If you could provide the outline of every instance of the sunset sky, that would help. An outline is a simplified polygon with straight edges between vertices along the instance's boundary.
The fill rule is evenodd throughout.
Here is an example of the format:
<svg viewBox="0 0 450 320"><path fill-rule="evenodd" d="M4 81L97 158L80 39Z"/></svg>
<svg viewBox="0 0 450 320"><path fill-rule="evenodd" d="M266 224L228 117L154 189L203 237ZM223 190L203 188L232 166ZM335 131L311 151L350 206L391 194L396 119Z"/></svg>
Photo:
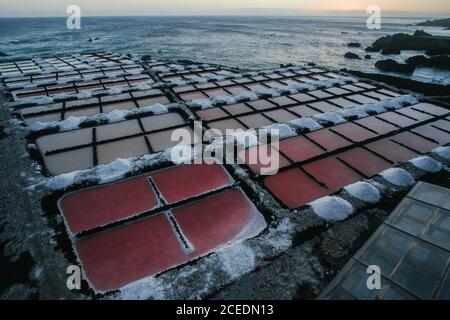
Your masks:
<svg viewBox="0 0 450 320"><path fill-rule="evenodd" d="M328 0L229 0L225 1L205 0L86 0L0 0L0 16L4 17L13 16L64 16L68 5L75 4L81 7L83 15L130 15L187 14L237 14L241 13L252 14L252 8L256 14L263 12L270 13L270 8L275 13L308 14L335 11L365 11L369 5L377 5L384 11L395 11L437 14L443 15L450 14L450 0L348 0L344 1Z"/></svg>

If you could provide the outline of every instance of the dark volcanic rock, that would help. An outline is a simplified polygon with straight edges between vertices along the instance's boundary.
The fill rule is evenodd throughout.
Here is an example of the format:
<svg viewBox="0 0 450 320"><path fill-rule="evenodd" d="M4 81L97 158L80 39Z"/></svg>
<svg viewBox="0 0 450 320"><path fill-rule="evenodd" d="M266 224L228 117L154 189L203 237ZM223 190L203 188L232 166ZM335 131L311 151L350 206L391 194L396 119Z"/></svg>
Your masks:
<svg viewBox="0 0 450 320"><path fill-rule="evenodd" d="M142 61L146 62L144 61L150 61L151 60L151 56L149 55L143 55L142 57Z"/></svg>
<svg viewBox="0 0 450 320"><path fill-rule="evenodd" d="M350 52L347 52L344 56L345 58L350 59L361 59L358 55Z"/></svg>
<svg viewBox="0 0 450 320"><path fill-rule="evenodd" d="M441 69L450 70L450 57L446 56L437 56L429 58L420 55L406 59L405 63L399 63L391 59L383 60L376 62L375 67L381 70L389 72L393 72L412 73L418 67L431 67Z"/></svg>
<svg viewBox="0 0 450 320"><path fill-rule="evenodd" d="M401 33L383 37L375 41L372 46L366 49L367 52L381 52L383 54L397 54L401 53L401 50L412 50L425 51L426 54L431 55L441 55L450 54L450 37L444 37L432 36L422 31L416 31L413 35L403 34Z"/></svg>
<svg viewBox="0 0 450 320"><path fill-rule="evenodd" d="M403 64L399 63L394 60L390 59L386 60L376 61L375 67L383 71L389 72L393 72L412 73L414 70L416 68L408 64Z"/></svg>
<svg viewBox="0 0 450 320"><path fill-rule="evenodd" d="M368 47L364 50L367 52L379 52L380 50L376 48L372 47Z"/></svg>
<svg viewBox="0 0 450 320"><path fill-rule="evenodd" d="M433 20L429 20L425 22L419 23L418 26L430 26L445 27L450 28L450 18L446 18L446 19Z"/></svg>
<svg viewBox="0 0 450 320"><path fill-rule="evenodd" d="M432 35L422 30L416 30L413 35L415 37L432 37Z"/></svg>
<svg viewBox="0 0 450 320"><path fill-rule="evenodd" d="M428 58L424 56L420 55L416 56L414 56L406 59L405 62L410 65L418 66L422 66L427 63Z"/></svg>
<svg viewBox="0 0 450 320"><path fill-rule="evenodd" d="M381 50L381 53L384 55L394 55L401 54L401 50L397 48L385 48Z"/></svg>
<svg viewBox="0 0 450 320"><path fill-rule="evenodd" d="M191 60L185 59L181 59L177 61L184 64L192 65L190 64L194 64L195 63Z"/></svg>
<svg viewBox="0 0 450 320"><path fill-rule="evenodd" d="M426 83L409 79L402 78L397 76L375 73L367 73L351 70L343 70L343 71L356 76L359 77L371 79L375 81L383 82L389 85L394 86L398 88L416 92L422 94L426 96L448 96L448 92L450 92L450 85L444 85L432 83Z"/></svg>
<svg viewBox="0 0 450 320"><path fill-rule="evenodd" d="M414 57L407 58L405 62L410 65L416 67L431 67L441 69L450 70L450 57L446 56L436 56L428 58L424 56L414 56Z"/></svg>
<svg viewBox="0 0 450 320"><path fill-rule="evenodd" d="M365 55L365 57L364 58L368 60L372 58L371 55Z"/></svg>
<svg viewBox="0 0 450 320"><path fill-rule="evenodd" d="M442 55L450 54L450 39L447 43L439 42L432 46L427 50L425 52L426 54L431 56Z"/></svg>
<svg viewBox="0 0 450 320"><path fill-rule="evenodd" d="M361 46L361 44L357 42L350 42L349 44L348 42L348 47L356 48L360 48Z"/></svg>

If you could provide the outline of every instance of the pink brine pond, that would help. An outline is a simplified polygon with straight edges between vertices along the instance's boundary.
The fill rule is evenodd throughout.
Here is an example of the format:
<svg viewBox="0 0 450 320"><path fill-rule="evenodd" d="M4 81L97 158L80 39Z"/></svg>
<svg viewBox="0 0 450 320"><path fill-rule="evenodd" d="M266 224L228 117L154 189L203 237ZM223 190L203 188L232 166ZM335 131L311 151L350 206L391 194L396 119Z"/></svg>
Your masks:
<svg viewBox="0 0 450 320"><path fill-rule="evenodd" d="M240 188L232 188L233 180L221 165L181 165L147 175L122 181L114 184L87 189L67 195L60 200L59 204L69 230L74 234L104 226L104 231L96 232L75 241L75 247L87 279L93 289L99 292L105 292L121 288L143 278L153 276L213 252L226 245L257 236L267 226L264 218ZM146 214L134 221L109 228L109 224L144 213ZM180 205L175 204L182 201Z"/></svg>

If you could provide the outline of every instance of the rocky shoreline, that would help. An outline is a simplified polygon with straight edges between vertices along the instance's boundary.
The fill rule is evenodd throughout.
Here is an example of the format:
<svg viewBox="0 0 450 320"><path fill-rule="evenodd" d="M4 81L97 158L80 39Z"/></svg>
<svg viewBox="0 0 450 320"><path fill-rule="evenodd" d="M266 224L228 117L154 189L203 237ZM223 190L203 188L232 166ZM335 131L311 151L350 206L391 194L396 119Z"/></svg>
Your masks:
<svg viewBox="0 0 450 320"><path fill-rule="evenodd" d="M419 26L429 26L442 27L447 28L444 30L449 30L450 26L450 18L445 18L447 19L431 20L430 20L416 24Z"/></svg>
<svg viewBox="0 0 450 320"><path fill-rule="evenodd" d="M405 60L405 63L400 63L392 59L384 60L377 61L375 65L380 70L388 72L400 72L410 74L414 72L417 67L428 67L445 70L450 70L450 57L446 56L437 56L428 58L422 55L418 55L409 58Z"/></svg>
<svg viewBox="0 0 450 320"><path fill-rule="evenodd" d="M401 89L421 94L426 97L435 99L446 103L450 103L450 85L446 85L426 83L418 81L395 76L382 74L372 73L366 73L358 71L344 69L341 71L351 74L355 76L372 80L384 83L390 86L394 86Z"/></svg>
<svg viewBox="0 0 450 320"><path fill-rule="evenodd" d="M450 37L446 36L438 36L432 35L422 30L416 30L412 35L403 33L399 33L382 37L377 40L371 45L365 49L366 53L365 59L372 59L370 53L379 53L386 56L393 55L398 55L407 50L423 52L422 53L408 58L401 63L396 59L391 59L379 60L375 62L375 67L384 72L391 72L410 75L418 68L423 67L441 70L450 70ZM417 24L417 26L434 26L450 28L450 18L446 19L428 21ZM362 59L362 56L350 51L345 53L344 57L347 59ZM361 44L352 42L348 44L348 48L360 48Z"/></svg>
<svg viewBox="0 0 450 320"><path fill-rule="evenodd" d="M374 42L371 47L366 48L366 52L380 52L384 55L399 54L404 50L410 50L423 51L430 56L450 54L450 37L433 36L423 31L418 30L412 35L400 33L389 36L383 37Z"/></svg>

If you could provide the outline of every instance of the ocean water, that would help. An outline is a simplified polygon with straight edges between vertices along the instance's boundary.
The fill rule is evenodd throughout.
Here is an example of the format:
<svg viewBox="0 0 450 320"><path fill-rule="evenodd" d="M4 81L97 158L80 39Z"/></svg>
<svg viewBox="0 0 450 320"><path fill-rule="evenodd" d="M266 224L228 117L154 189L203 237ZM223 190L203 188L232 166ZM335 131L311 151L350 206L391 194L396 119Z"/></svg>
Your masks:
<svg viewBox="0 0 450 320"><path fill-rule="evenodd" d="M411 33L418 28L412 24L424 20L419 18L383 18L381 30L368 30L365 18L349 17L209 17L86 17L81 19L81 30L67 30L65 18L0 18L0 51L9 55L6 59L30 58L35 56L64 55L91 50L127 52L133 52L137 54L149 54L156 58L182 59L223 64L243 68L269 68L289 63L298 64L311 62L337 69L345 68L367 72L380 72L374 67L375 61L387 58L379 54L372 54L372 60L349 60L344 58L344 54L349 51L365 56L364 49L380 37L398 32ZM431 69L418 69L414 75L408 77L429 82L450 83L450 73ZM428 33L450 35L450 31L444 31L440 28L425 28ZM420 54L420 52L405 52L398 56L389 57L400 61L409 56ZM347 48L348 42L360 42L363 48ZM97 40L89 42L90 37Z"/></svg>

